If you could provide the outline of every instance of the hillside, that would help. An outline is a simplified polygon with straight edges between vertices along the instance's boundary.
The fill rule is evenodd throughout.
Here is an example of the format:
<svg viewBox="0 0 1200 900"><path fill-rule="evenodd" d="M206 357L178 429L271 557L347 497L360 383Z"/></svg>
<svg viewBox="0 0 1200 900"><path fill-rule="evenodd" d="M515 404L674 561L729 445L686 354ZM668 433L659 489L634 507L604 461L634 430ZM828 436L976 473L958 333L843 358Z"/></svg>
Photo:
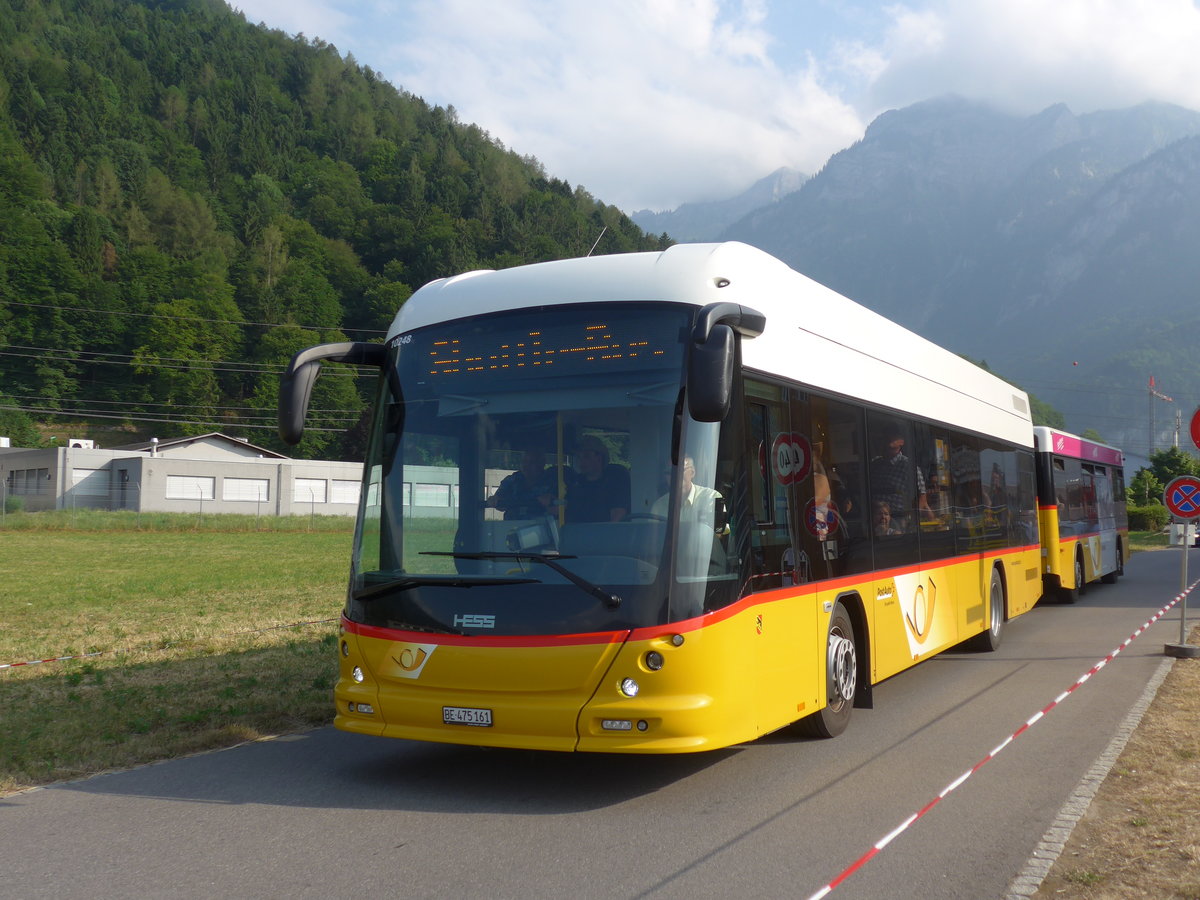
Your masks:
<svg viewBox="0 0 1200 900"><path fill-rule="evenodd" d="M840 153L798 191L741 219L722 236L758 245L816 279L960 353L987 360L993 370L1024 385L1067 413L1067 426L1078 431L1090 428L1144 457L1149 446L1146 385L1150 376L1185 405L1200 398L1200 372L1188 358L1200 332L1200 259L1194 249L1200 241L1200 113L1160 103L1077 116L1061 105L1030 117L1013 116L957 98L945 98L886 113L873 122L860 142ZM1170 442L1173 411L1165 405L1157 411L1156 447Z"/></svg>
<svg viewBox="0 0 1200 900"><path fill-rule="evenodd" d="M455 115L399 90L331 46L251 25L219 0L0 0L0 405L8 430L51 417L115 423L162 436L225 429L277 447L273 423L279 369L296 349L321 341L378 337L408 294L430 279L476 268L495 268L586 253L614 253L661 248L617 209L546 173L537 160L516 154ZM322 377L312 406L319 414L297 454L353 457L360 448L340 433L358 421L364 402L352 378Z"/></svg>

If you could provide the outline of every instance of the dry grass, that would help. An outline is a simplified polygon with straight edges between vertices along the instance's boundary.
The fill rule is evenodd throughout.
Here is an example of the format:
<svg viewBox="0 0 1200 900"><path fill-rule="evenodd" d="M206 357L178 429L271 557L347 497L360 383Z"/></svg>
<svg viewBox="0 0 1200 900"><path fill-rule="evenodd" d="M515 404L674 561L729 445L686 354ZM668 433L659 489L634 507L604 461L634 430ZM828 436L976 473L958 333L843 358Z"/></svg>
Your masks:
<svg viewBox="0 0 1200 900"><path fill-rule="evenodd" d="M1200 742L1200 659L1176 660L1139 726L1037 894L1038 899L1061 898L1068 900L1200 900ZM1190 642L1200 642L1200 627L1192 632Z"/></svg>
<svg viewBox="0 0 1200 900"><path fill-rule="evenodd" d="M331 531L240 531L176 530L176 521L162 522L163 532L99 526L97 531L62 530L51 516L43 527L0 530L0 664L100 652L90 657L0 669L0 794L108 769L125 767L324 723L332 718L331 691L336 671L336 619L343 601L350 546L349 522Z"/></svg>

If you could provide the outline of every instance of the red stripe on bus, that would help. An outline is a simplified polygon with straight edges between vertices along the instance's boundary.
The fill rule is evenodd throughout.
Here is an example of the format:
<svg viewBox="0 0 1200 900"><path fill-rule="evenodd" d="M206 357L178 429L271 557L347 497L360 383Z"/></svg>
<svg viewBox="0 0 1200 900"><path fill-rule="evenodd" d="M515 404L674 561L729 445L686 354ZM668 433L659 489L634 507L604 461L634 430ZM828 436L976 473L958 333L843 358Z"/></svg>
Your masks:
<svg viewBox="0 0 1200 900"><path fill-rule="evenodd" d="M354 623L343 615L341 621L344 630L361 636L396 641L405 641L413 643L435 643L441 645L461 645L503 647L564 646L618 643L624 641L629 633L628 629L606 632L559 635L459 635L397 629Z"/></svg>
<svg viewBox="0 0 1200 900"><path fill-rule="evenodd" d="M750 609L825 591L836 591L868 581L886 579L931 569L929 565L913 564L905 566L797 585L780 587L748 594L729 606L695 617L671 623L605 632L556 635L457 635L395 629L354 623L343 615L341 621L345 631L363 636L388 640L445 645L493 647L535 647L588 645L650 640L700 630L728 620ZM1039 550L1039 544L1000 549L979 554L968 554L938 561L938 569L975 559L990 559L1024 551Z"/></svg>

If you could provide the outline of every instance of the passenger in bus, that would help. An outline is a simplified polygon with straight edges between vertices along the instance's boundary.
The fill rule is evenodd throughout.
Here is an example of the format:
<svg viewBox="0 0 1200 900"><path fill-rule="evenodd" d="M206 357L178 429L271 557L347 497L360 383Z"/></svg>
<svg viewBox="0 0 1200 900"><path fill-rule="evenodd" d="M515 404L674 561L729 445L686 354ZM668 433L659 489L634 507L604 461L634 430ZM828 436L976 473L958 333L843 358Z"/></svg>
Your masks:
<svg viewBox="0 0 1200 900"><path fill-rule="evenodd" d="M503 479L495 493L486 502L487 507L502 510L505 519L524 519L533 518L547 514L555 492L554 471L546 469L544 452L538 449L526 449L522 457L520 468Z"/></svg>
<svg viewBox="0 0 1200 900"><path fill-rule="evenodd" d="M578 469L567 488L565 518L566 523L589 522L614 522L622 520L630 509L630 479L628 471L620 465L609 463L607 448L596 435L584 435L576 444L575 453Z"/></svg>
<svg viewBox="0 0 1200 900"><path fill-rule="evenodd" d="M873 523L873 533L878 537L894 535L899 533L893 526L890 504L886 501L878 500L874 502Z"/></svg>
<svg viewBox="0 0 1200 900"><path fill-rule="evenodd" d="M715 528L717 502L724 499L716 489L695 484L696 466L692 457L685 456L679 473L680 481L680 521L689 522L702 522ZM668 515L670 502L670 491L657 499L651 507L651 514L665 519Z"/></svg>
<svg viewBox="0 0 1200 900"><path fill-rule="evenodd" d="M934 516L928 504L926 485L923 473L904 452L905 438L898 428L887 431L881 454L871 459L869 475L873 501L887 503L891 512L892 524L897 533L908 533L916 527L911 520L911 512L915 506L921 518L930 519ZM913 499L914 485L916 494L914 506Z"/></svg>

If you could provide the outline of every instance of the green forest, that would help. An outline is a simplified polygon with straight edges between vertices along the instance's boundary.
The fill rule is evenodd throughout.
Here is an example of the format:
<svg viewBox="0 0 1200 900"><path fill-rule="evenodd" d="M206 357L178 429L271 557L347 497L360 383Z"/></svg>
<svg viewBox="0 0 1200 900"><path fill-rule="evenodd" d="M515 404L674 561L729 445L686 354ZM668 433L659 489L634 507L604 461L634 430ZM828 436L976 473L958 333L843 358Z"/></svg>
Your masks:
<svg viewBox="0 0 1200 900"><path fill-rule="evenodd" d="M446 275L586 254L607 254L664 248L667 238L647 236L617 209L546 173L538 160L510 151L478 127L459 122L453 108L430 106L328 44L252 25L220 0L0 0L0 433L27 447L44 438L47 423L128 430L129 439L222 431L282 451L274 426L279 373L295 351L324 341L380 339L402 302L420 285ZM290 456L361 459L363 412L371 381L334 367L318 382L305 439Z"/></svg>

